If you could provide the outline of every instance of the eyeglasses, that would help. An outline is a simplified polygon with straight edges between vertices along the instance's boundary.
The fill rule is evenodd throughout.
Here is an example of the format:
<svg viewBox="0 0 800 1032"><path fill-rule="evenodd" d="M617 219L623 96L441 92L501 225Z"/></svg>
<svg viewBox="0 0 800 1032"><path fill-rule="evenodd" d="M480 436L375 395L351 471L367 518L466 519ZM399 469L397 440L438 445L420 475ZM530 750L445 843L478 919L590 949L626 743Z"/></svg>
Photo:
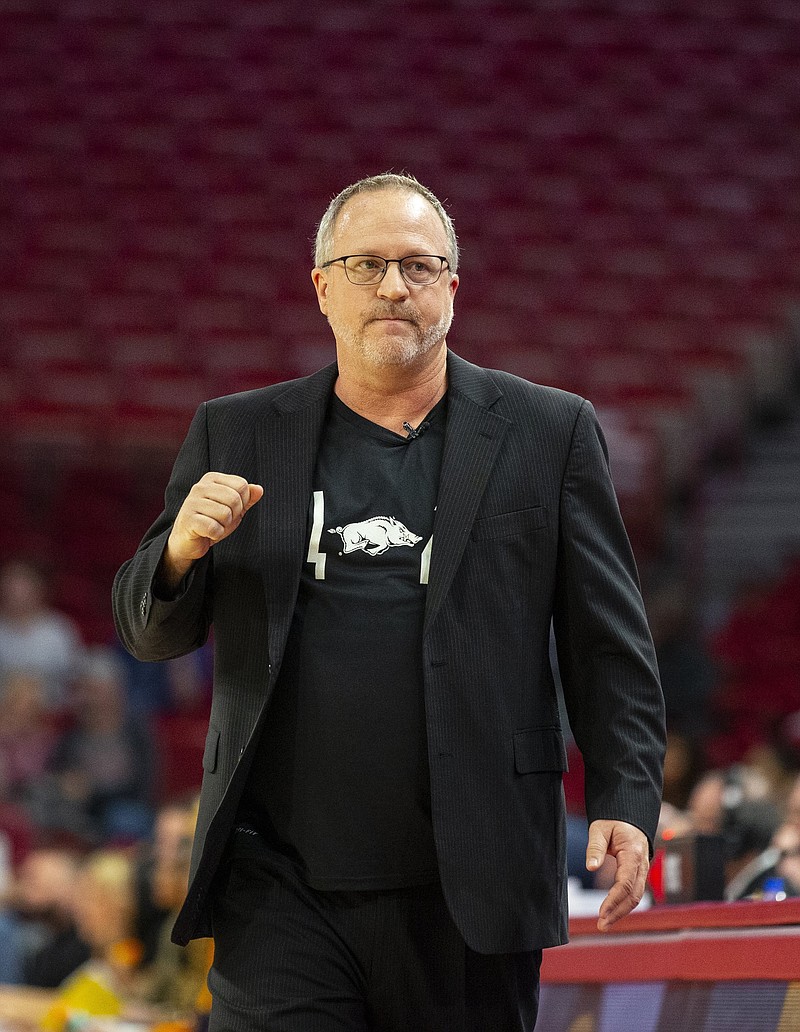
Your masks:
<svg viewBox="0 0 800 1032"><path fill-rule="evenodd" d="M439 279L444 267L449 265L447 258L433 255L411 255L401 259L386 259L380 256L359 254L339 257L325 263L320 267L325 268L339 262L343 263L346 276L351 283L359 285L372 285L382 281L390 264L396 263L405 282L417 286L433 284Z"/></svg>

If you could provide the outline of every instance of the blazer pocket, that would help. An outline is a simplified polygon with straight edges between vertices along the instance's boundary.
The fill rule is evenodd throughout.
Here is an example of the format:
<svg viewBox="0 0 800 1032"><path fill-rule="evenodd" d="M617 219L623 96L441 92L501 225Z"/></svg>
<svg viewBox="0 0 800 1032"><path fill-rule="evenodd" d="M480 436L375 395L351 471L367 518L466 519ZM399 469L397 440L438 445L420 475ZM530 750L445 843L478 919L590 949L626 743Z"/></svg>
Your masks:
<svg viewBox="0 0 800 1032"><path fill-rule="evenodd" d="M536 531L547 526L547 506L537 506L481 518L474 522L471 535L473 540L498 540Z"/></svg>
<svg viewBox="0 0 800 1032"><path fill-rule="evenodd" d="M513 733L514 758L516 771L521 774L546 771L556 771L563 772L568 770L566 749L561 729L556 726L520 730Z"/></svg>
<svg viewBox="0 0 800 1032"><path fill-rule="evenodd" d="M210 773L214 772L217 766L220 732L213 726L209 726L209 728L206 739L202 763L203 769Z"/></svg>

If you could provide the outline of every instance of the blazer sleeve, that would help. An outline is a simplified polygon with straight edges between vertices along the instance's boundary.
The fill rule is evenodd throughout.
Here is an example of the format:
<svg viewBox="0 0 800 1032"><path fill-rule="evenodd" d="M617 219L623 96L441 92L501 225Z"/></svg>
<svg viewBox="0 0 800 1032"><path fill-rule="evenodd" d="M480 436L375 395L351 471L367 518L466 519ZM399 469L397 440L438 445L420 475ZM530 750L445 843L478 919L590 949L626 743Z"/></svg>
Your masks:
<svg viewBox="0 0 800 1032"><path fill-rule="evenodd" d="M583 402L577 417L561 489L559 553L554 618L554 630L568 716L578 746L584 758L587 819L620 819L641 828L653 844L660 809L665 741L664 706L653 645L646 618L635 563L611 481L605 442L591 403Z"/></svg>
<svg viewBox="0 0 800 1032"><path fill-rule="evenodd" d="M196 562L185 578L176 597L170 600L159 599L154 592L154 578L176 516L191 488L209 469L209 452L205 402L196 412L177 458L166 490L164 510L146 533L134 556L122 566L116 576L112 591L112 606L116 628L122 642L131 654L142 661L159 661L183 655L201 646L207 638L211 619L212 551Z"/></svg>

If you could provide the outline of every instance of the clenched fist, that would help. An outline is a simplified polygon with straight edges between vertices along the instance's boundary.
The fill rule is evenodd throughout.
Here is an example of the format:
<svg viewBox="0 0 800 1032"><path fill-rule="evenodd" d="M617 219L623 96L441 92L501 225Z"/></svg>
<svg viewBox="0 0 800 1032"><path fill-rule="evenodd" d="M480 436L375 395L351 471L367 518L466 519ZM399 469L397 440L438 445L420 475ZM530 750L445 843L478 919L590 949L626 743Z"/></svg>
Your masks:
<svg viewBox="0 0 800 1032"><path fill-rule="evenodd" d="M264 491L262 486L250 483L242 477L218 472L207 472L191 489L177 515L163 555L158 579L161 586L173 592L194 562L204 556L213 545L225 539L237 529L247 511L263 497Z"/></svg>

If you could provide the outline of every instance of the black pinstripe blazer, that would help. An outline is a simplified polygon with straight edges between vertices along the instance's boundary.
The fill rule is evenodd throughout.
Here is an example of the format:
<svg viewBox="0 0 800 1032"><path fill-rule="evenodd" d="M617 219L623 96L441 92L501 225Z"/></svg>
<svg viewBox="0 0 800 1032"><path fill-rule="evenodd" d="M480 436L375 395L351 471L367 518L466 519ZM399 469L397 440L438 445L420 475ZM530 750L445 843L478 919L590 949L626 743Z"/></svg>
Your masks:
<svg viewBox="0 0 800 1032"><path fill-rule="evenodd" d="M653 837L659 808L663 746L663 702L632 556L608 473L604 443L590 404L576 396L472 365L449 352L447 421L423 637L424 683L434 831L442 885L454 920L471 948L483 952L505 952L550 946L566 940L564 809L561 782L566 759L547 647L553 620L570 723L585 760L587 817L625 819ZM119 634L129 650L142 660L160 660L185 653L203 644L213 621L215 638L214 690L189 894L173 933L178 943L209 932L206 897L227 841L282 658L306 551L306 520L319 435L337 372L332 365L307 378L204 403L198 410L173 469L163 512L114 581L114 610ZM265 486L265 497L230 538L218 544L192 570L178 599L168 602L153 597L153 577L175 516L190 487L209 469L237 474Z"/></svg>

